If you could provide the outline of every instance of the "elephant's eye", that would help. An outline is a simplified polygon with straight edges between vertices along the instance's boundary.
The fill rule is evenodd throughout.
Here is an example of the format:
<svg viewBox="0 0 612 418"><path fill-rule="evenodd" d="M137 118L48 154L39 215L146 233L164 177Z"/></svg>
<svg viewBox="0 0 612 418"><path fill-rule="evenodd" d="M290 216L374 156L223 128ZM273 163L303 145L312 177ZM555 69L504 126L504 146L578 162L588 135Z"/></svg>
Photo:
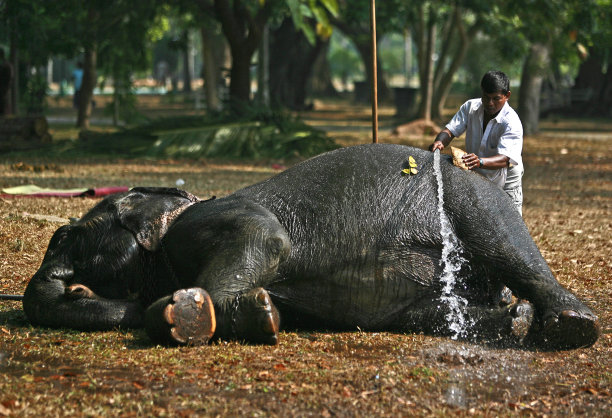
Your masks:
<svg viewBox="0 0 612 418"><path fill-rule="evenodd" d="M67 239L69 230L69 226L64 226L60 228L59 228L56 232L52 237L49 244L49 249L52 249L57 247L63 243Z"/></svg>
<svg viewBox="0 0 612 418"><path fill-rule="evenodd" d="M102 255L98 254L97 254L92 257L91 262L92 265L102 265L104 261L104 257Z"/></svg>

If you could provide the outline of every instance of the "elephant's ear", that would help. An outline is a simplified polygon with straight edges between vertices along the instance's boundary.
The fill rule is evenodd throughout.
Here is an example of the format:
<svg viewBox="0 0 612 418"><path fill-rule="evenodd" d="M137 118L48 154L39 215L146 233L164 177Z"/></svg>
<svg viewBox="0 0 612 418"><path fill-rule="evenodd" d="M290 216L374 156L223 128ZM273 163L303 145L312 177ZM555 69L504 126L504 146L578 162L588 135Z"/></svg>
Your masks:
<svg viewBox="0 0 612 418"><path fill-rule="evenodd" d="M117 217L123 227L131 231L140 245L147 250L156 251L159 247L161 240L176 217L191 205L199 201L197 197L187 192L172 188L135 188L114 203L117 213Z"/></svg>

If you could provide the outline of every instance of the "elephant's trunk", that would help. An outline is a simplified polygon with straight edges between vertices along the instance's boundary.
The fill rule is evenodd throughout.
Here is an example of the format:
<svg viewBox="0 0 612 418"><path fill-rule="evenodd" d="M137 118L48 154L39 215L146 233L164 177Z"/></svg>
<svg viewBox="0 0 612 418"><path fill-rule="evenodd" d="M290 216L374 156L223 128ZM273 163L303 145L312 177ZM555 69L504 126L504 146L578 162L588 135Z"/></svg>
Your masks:
<svg viewBox="0 0 612 418"><path fill-rule="evenodd" d="M85 331L96 330L109 330L117 327L128 328L138 328L143 326L144 309L138 301L118 300L111 300L100 298L76 298L66 292L66 282L62 280L62 276L73 273L68 269L54 268L53 270L47 269L46 274L40 271L32 279L26 289L23 300L23 308L28 318L32 324L52 327L68 327Z"/></svg>

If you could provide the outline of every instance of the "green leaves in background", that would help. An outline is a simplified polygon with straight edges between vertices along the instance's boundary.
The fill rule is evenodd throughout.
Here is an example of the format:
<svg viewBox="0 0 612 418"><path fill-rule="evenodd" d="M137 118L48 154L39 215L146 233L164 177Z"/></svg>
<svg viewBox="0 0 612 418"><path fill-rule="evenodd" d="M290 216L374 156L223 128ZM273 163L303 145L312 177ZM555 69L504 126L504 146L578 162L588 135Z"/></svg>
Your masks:
<svg viewBox="0 0 612 418"><path fill-rule="evenodd" d="M191 159L210 158L251 159L272 158L276 159L297 158L306 158L339 147L322 131L311 127L286 113L269 111L251 114L243 119L206 118L199 116L192 116L162 119L133 128L109 134L85 133L82 141L76 141L68 147L74 152L97 154L109 154L133 157L166 158L187 158ZM63 153L71 151L65 147Z"/></svg>

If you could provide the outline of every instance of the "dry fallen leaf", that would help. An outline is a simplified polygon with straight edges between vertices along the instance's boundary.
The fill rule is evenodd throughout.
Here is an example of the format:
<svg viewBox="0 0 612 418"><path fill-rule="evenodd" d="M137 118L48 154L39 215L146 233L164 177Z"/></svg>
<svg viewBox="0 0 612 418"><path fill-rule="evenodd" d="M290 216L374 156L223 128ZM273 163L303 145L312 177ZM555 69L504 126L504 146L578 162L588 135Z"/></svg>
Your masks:
<svg viewBox="0 0 612 418"><path fill-rule="evenodd" d="M0 415L5 416L9 416L11 414L11 410L10 410L2 405L1 403L0 406Z"/></svg>

